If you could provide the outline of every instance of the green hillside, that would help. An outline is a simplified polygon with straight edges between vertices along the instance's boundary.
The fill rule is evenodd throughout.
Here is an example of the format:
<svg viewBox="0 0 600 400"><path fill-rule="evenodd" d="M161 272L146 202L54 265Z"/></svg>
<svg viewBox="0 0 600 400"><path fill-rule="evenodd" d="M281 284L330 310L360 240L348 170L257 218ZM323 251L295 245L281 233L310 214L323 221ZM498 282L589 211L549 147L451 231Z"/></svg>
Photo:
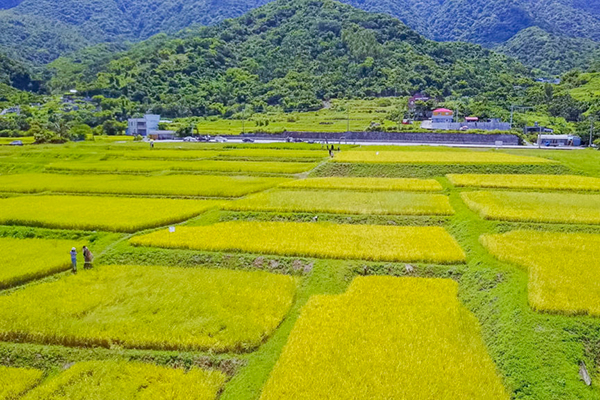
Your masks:
<svg viewBox="0 0 600 400"><path fill-rule="evenodd" d="M138 42L159 33L173 34L183 29L199 25L211 25L228 18L238 17L249 11L265 4L270 0L240 0L236 1L180 0L1 0L0 5L0 47L13 56L38 63L48 63L60 56L68 54L91 45L106 42L121 44L129 41ZM508 42L506 52L547 73L566 72L570 66L588 65L587 46L578 41L566 42L574 62L565 62L552 51L545 55L545 51L556 47L548 42L547 35L551 34L560 37L600 41L600 13L597 5L581 0L542 0L534 2L523 0L419 0L341 0L345 3L367 11L385 13L397 18L427 38L439 41L465 41L492 47ZM533 37L534 41L528 49L520 49L519 44ZM525 32L523 37L520 33L532 27L539 29ZM538 54L531 58L530 53Z"/></svg>
<svg viewBox="0 0 600 400"><path fill-rule="evenodd" d="M64 79L53 84L61 90L75 81L77 89L88 94L112 97L124 96L162 114L174 116L199 115L219 115L239 111L245 103L259 110L271 106L281 106L287 109L311 109L321 107L323 101L331 98L408 95L422 90L433 96L491 96L496 98L508 95L520 79L528 76L527 70L519 63L475 45L460 43L435 43L424 38L394 18L379 14L368 13L334 1L281 0L253 11L238 19L227 21L217 26L185 31L174 39L159 36L131 48L103 66L96 65L98 77L92 80L85 76L62 75ZM58 67L60 74L69 65Z"/></svg>
<svg viewBox="0 0 600 400"><path fill-rule="evenodd" d="M600 43L589 39L577 38L551 34L538 27L531 27L520 32L508 41L494 50L516 58L526 65L539 70L538 75L558 75L573 69L586 69L595 61L600 59Z"/></svg>

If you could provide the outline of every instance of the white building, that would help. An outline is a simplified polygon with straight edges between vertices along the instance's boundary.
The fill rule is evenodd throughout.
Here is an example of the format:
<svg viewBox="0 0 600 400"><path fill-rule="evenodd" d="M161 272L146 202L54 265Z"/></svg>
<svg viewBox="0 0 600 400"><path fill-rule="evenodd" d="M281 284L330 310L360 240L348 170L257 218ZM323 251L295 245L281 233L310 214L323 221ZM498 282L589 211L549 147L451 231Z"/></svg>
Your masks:
<svg viewBox="0 0 600 400"><path fill-rule="evenodd" d="M128 119L127 135L136 135L147 136L153 132L159 130L160 115L147 114L142 118L136 118Z"/></svg>

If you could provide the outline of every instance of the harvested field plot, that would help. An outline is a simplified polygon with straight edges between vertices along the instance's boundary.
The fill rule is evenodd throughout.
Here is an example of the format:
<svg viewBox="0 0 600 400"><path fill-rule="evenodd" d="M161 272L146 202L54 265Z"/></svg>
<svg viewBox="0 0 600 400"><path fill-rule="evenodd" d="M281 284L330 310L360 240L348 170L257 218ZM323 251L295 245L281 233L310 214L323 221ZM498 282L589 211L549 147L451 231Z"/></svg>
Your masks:
<svg viewBox="0 0 600 400"><path fill-rule="evenodd" d="M336 177L327 177L323 178L313 178L286 182L280 186L285 188L316 189L362 190L365 191L404 191L427 192L439 191L444 190L438 181L432 179L386 178L358 178Z"/></svg>
<svg viewBox="0 0 600 400"><path fill-rule="evenodd" d="M300 212L311 212L361 214L406 215L452 215L454 211L450 205L448 197L443 195L396 192L373 192L337 191L325 190L321 191L307 190L277 190L268 192L260 193L223 205L225 209L240 211Z"/></svg>
<svg viewBox="0 0 600 400"><path fill-rule="evenodd" d="M237 197L266 189L291 180L284 178L255 177L245 176L183 175L140 176L132 175L111 175L107 174L93 175L39 174L19 174L17 175L0 175L0 190L4 192L35 193L43 192L139 195Z"/></svg>
<svg viewBox="0 0 600 400"><path fill-rule="evenodd" d="M217 201L201 200L152 199L107 197L74 196L23 196L0 199L0 224L34 226L53 228L89 230L103 230L119 232L135 232L143 229L180 222L195 216L219 204Z"/></svg>
<svg viewBox="0 0 600 400"><path fill-rule="evenodd" d="M346 294L335 296L313 296L304 308L264 389L261 400L285 399L305 400L320 399L428 399L445 400L468 399L505 400L509 399L481 337L478 321L458 302L456 281L437 279L379 277L355 278Z"/></svg>
<svg viewBox="0 0 600 400"><path fill-rule="evenodd" d="M53 282L39 284L0 298L0 340L70 345L137 348L179 350L209 350L217 352L232 351L241 352L253 349L262 343L277 327L292 305L296 286L295 280L289 276L256 271L251 272L211 269L164 267L105 266Z"/></svg>
<svg viewBox="0 0 600 400"><path fill-rule="evenodd" d="M543 193L517 192L492 192L483 191L479 192L462 193L461 197L472 210L479 213L482 218L489 219L512 221L562 223L600 224L600 195Z"/></svg>
<svg viewBox="0 0 600 400"><path fill-rule="evenodd" d="M379 152L371 151L348 151L337 154L331 161L341 163L389 163L412 164L466 164L470 165L483 164L522 164L529 165L554 163L554 161L542 158L535 157L511 155L506 153L465 151L455 152L448 151L446 152L406 151L383 151Z"/></svg>
<svg viewBox="0 0 600 400"><path fill-rule="evenodd" d="M167 399L172 400L214 400L227 377L219 371L211 371L194 368L187 372L183 370L163 367L136 362L97 361L78 363L29 393L23 400L62 400L85 399L120 400Z"/></svg>
<svg viewBox="0 0 600 400"><path fill-rule="evenodd" d="M52 163L45 169L49 170L84 171L111 172L130 172L137 173L163 171L212 171L238 173L242 172L247 173L271 173L294 174L308 171L317 165L309 162L259 162L237 161L216 161L212 160L200 161L184 161L128 160L108 160L106 161L64 161Z"/></svg>
<svg viewBox="0 0 600 400"><path fill-rule="evenodd" d="M13 368L5 367L0 365L0 400L13 400L19 398L24 393L33 387L41 380L43 374L42 371L33 369L17 368Z"/></svg>
<svg viewBox="0 0 600 400"><path fill-rule="evenodd" d="M514 263L527 267L529 274L528 291L529 303L534 310L575 314L589 314L600 316L600 261L600 235L589 234L559 233L531 231L513 231L502 235L483 235L481 240L485 247L500 260Z"/></svg>
<svg viewBox="0 0 600 400"><path fill-rule="evenodd" d="M460 187L508 188L515 189L536 189L559 190L588 191L600 191L600 178L571 175L527 175L505 174L449 174L447 177L453 185Z"/></svg>
<svg viewBox="0 0 600 400"><path fill-rule="evenodd" d="M465 255L459 245L442 227L410 227L363 225L348 225L305 223L265 222L227 222L201 227L178 227L176 232L170 235L163 230L132 238L130 242L135 245L214 251L238 251L296 256L360 259L380 261L417 261L446 264L465 262Z"/></svg>
<svg viewBox="0 0 600 400"><path fill-rule="evenodd" d="M84 243L78 243L73 241L65 240L27 239L0 238L0 256L2 260L0 267L0 289L8 287L69 269L71 265L69 253L70 249L74 246L79 250Z"/></svg>

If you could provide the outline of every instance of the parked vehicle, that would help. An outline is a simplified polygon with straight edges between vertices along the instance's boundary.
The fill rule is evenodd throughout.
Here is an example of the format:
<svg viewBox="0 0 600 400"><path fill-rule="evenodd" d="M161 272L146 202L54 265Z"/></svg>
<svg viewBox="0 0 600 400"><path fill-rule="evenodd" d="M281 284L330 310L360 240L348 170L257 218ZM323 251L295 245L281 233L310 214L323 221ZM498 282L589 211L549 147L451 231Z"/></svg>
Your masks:
<svg viewBox="0 0 600 400"><path fill-rule="evenodd" d="M15 146L23 146L23 142L20 140L16 140L11 142L10 141L10 145Z"/></svg>
<svg viewBox="0 0 600 400"><path fill-rule="evenodd" d="M255 141L254 139L245 137L245 138L242 139L242 142L245 143L254 143Z"/></svg>
<svg viewBox="0 0 600 400"><path fill-rule="evenodd" d="M225 138L221 136L216 136L214 139L215 142L220 143L228 142L228 139Z"/></svg>

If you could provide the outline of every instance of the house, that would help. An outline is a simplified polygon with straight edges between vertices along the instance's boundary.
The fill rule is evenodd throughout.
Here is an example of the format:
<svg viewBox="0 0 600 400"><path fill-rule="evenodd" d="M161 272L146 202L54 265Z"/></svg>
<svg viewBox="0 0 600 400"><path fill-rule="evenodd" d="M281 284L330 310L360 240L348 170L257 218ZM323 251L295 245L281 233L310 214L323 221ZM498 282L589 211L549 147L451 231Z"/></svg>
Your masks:
<svg viewBox="0 0 600 400"><path fill-rule="evenodd" d="M415 119L431 118L432 113L426 104L423 104L435 99L421 93L416 93L408 99L408 109L409 113L413 115Z"/></svg>
<svg viewBox="0 0 600 400"><path fill-rule="evenodd" d="M538 146L551 147L576 147L581 146L581 137L574 135L557 135L539 134L537 142Z"/></svg>
<svg viewBox="0 0 600 400"><path fill-rule="evenodd" d="M2 116L10 114L16 114L18 117L21 113L21 109L20 106L14 106L16 107L12 107L2 110L0 113L1 117Z"/></svg>
<svg viewBox="0 0 600 400"><path fill-rule="evenodd" d="M523 131L525 135L535 133L541 134L546 133L550 134L555 133L553 129L542 126L537 122L536 123L535 121L534 126L528 126L524 127L524 131Z"/></svg>
<svg viewBox="0 0 600 400"><path fill-rule="evenodd" d="M160 115L148 114L141 118L134 118L128 119L128 126L126 134L135 136L139 135L143 136L147 136L152 133L159 130Z"/></svg>
<svg viewBox="0 0 600 400"><path fill-rule="evenodd" d="M443 108L440 108L433 111L432 119L432 123L434 124L439 123L452 123L454 118L454 112L451 110Z"/></svg>

